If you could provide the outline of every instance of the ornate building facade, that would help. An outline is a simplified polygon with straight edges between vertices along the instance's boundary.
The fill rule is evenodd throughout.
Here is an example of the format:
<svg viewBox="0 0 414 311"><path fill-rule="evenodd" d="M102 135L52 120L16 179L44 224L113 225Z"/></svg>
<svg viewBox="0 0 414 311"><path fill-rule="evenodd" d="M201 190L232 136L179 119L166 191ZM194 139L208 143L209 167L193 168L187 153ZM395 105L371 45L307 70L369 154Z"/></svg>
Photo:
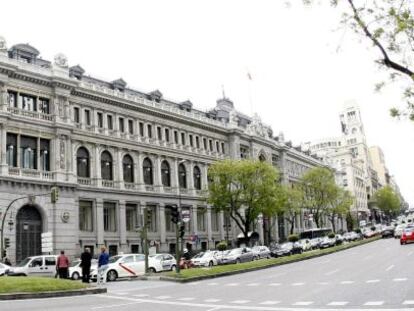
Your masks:
<svg viewBox="0 0 414 311"><path fill-rule="evenodd" d="M5 40L0 39L0 219L6 217L5 237L10 238L11 246L7 251L12 262L20 261L27 256L41 253L41 232L52 232L52 246L54 253L63 248L70 256L76 256L87 246L97 253L99 245L107 245L111 254L122 252L141 252L141 239L139 233L143 208L150 209L152 217L149 229L149 238L158 251L175 252L175 227L171 221L169 205L177 205L190 211L191 219L186 228L187 247L202 249L212 248L222 239L236 240L239 231L233 223L205 202L208 166L218 160L252 158L267 161L278 167L284 183L295 182L309 168L323 165L318 159L291 147L290 143L285 143L282 134L275 138L270 127L262 123L258 116L250 117L236 111L233 102L226 98L219 99L215 108L206 113L195 109L190 101L178 103L164 99L161 91L143 93L129 88L124 80L104 81L86 75L80 66L69 67L66 57L59 53L52 62L41 59L38 50L27 44L17 44L8 49ZM287 235L283 219L272 219L277 224L271 232L271 238L276 240ZM60 196L56 204L52 204L49 193L52 186L60 188ZM298 228L304 228L303 216L298 216ZM16 198L8 214L4 214L6 207ZM258 228L262 239L264 233Z"/></svg>

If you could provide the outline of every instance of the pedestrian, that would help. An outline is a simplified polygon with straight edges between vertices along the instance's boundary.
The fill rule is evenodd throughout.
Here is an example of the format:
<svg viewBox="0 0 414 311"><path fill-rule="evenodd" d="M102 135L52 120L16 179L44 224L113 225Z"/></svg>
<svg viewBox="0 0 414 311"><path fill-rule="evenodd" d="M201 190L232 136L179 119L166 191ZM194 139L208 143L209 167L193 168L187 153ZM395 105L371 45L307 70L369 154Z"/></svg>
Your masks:
<svg viewBox="0 0 414 311"><path fill-rule="evenodd" d="M57 259L57 266L56 266L59 276L59 278L63 279L67 279L68 278L68 274L69 260L65 254L66 253L62 250L60 253L60 254Z"/></svg>
<svg viewBox="0 0 414 311"><path fill-rule="evenodd" d="M106 276L105 274L107 267L109 259L109 255L106 251L106 247L102 245L101 249L101 253L98 260L98 267L97 284L100 285L105 284L106 280Z"/></svg>
<svg viewBox="0 0 414 311"><path fill-rule="evenodd" d="M82 282L85 283L89 283L90 277L90 272L92 256L90 252L90 248L85 248L84 252L81 255L81 263L80 265L82 269Z"/></svg>

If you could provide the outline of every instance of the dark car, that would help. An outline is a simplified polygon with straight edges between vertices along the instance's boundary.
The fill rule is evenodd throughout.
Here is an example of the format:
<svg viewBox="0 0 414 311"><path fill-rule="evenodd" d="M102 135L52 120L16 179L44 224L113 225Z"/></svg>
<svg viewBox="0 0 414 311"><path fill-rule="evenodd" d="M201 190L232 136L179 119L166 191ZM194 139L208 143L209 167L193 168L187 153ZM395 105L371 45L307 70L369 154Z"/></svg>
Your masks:
<svg viewBox="0 0 414 311"><path fill-rule="evenodd" d="M303 252L303 250L299 243L288 242L280 245L271 250L271 253L272 257L276 257L287 256L294 254L299 254Z"/></svg>
<svg viewBox="0 0 414 311"><path fill-rule="evenodd" d="M392 238L394 235L395 227L393 226L388 226L384 228L381 233L382 238Z"/></svg>

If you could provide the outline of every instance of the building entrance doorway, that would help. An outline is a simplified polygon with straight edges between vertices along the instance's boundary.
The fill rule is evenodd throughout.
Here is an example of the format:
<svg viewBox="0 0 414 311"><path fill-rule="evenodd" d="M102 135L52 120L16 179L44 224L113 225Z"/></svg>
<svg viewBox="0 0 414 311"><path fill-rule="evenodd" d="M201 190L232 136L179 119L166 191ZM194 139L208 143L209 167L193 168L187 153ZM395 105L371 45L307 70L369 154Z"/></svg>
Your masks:
<svg viewBox="0 0 414 311"><path fill-rule="evenodd" d="M36 207L32 205L25 205L17 212L16 237L16 262L19 262L29 256L41 255L41 243L42 223L42 217Z"/></svg>

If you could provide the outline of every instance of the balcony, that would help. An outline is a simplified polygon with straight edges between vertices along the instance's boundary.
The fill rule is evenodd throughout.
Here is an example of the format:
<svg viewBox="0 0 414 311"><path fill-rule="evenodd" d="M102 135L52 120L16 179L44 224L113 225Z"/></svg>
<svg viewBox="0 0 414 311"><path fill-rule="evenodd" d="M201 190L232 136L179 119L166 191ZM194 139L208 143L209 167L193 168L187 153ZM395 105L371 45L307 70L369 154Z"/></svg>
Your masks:
<svg viewBox="0 0 414 311"><path fill-rule="evenodd" d="M7 111L11 113L11 114L18 115L31 118L49 121L54 121L55 117L54 115L41 113L41 112L34 111L30 111L21 109L14 107L7 107Z"/></svg>
<svg viewBox="0 0 414 311"><path fill-rule="evenodd" d="M137 185L134 183L124 182L124 185L125 189L130 190L135 190L137 189Z"/></svg>
<svg viewBox="0 0 414 311"><path fill-rule="evenodd" d="M115 188L115 182L111 180L102 180L102 187L111 188Z"/></svg>
<svg viewBox="0 0 414 311"><path fill-rule="evenodd" d="M77 177L77 181L79 185L87 186L91 186L92 185L92 181L91 178L83 177Z"/></svg>
<svg viewBox="0 0 414 311"><path fill-rule="evenodd" d="M154 189L154 186L152 185L145 185L145 190L148 191L152 191L153 193Z"/></svg>
<svg viewBox="0 0 414 311"><path fill-rule="evenodd" d="M33 169L23 168L14 167L10 167L9 166L8 171L9 176L18 176L22 177L38 179L47 180L52 180L54 179L54 175L52 172L48 171L42 171Z"/></svg>

